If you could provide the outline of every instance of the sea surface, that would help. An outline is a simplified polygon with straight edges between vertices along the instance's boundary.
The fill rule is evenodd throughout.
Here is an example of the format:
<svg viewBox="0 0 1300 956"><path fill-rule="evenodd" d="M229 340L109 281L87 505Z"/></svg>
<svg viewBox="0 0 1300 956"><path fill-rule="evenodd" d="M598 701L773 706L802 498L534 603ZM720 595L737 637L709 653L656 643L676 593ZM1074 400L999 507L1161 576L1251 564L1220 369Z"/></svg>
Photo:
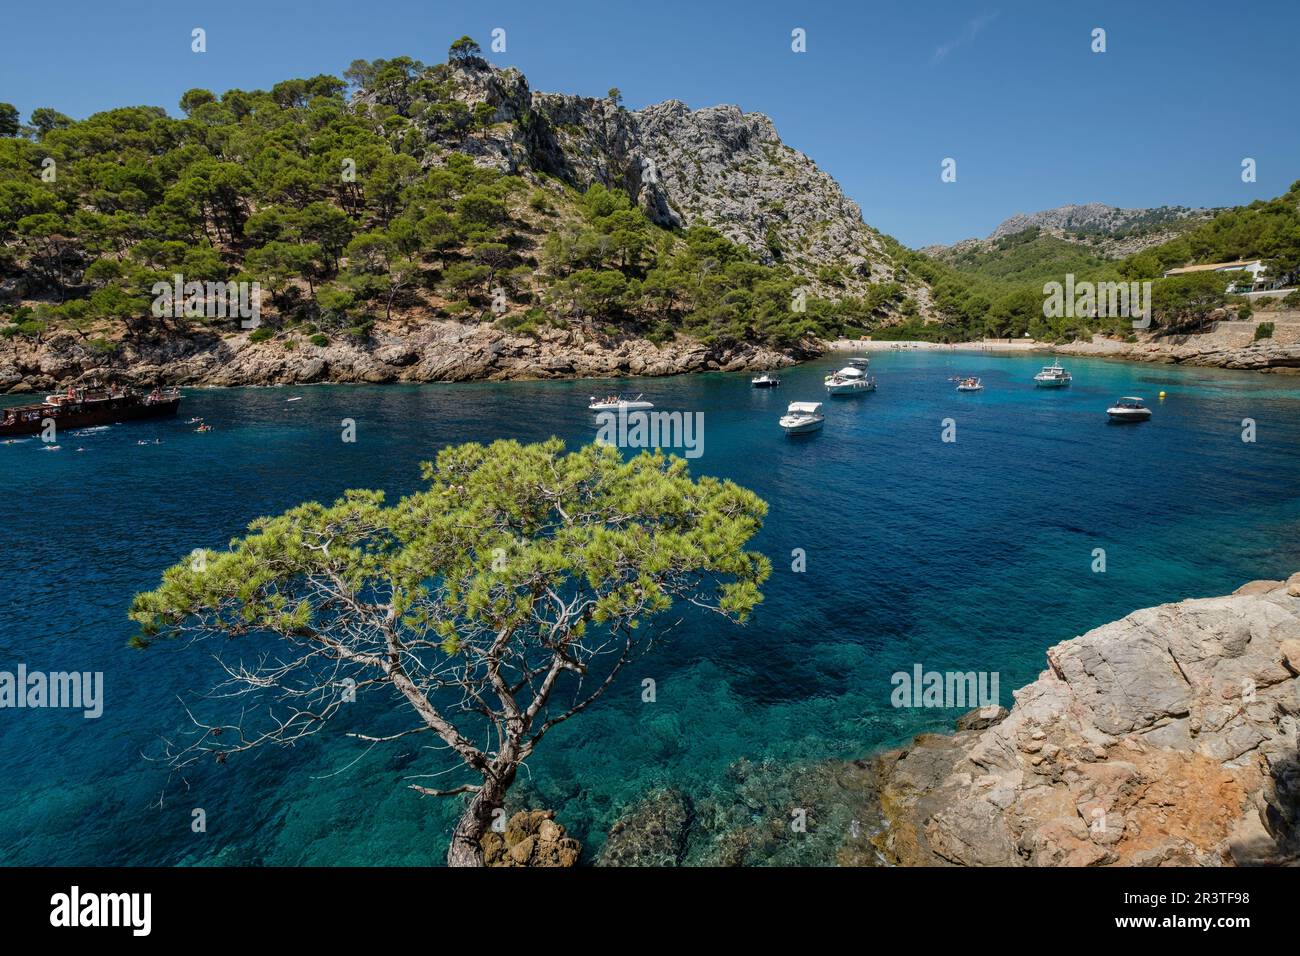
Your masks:
<svg viewBox="0 0 1300 956"><path fill-rule="evenodd" d="M530 805L551 808L592 855L619 812L657 785L716 791L736 761L802 762L863 756L927 730L948 730L961 709L892 707L892 673L922 668L998 673L1001 703L1041 672L1047 647L1144 606L1231 591L1250 579L1285 577L1300 567L1300 379L1073 358L1074 386L1055 392L1032 387L1042 356L889 352L872 356L877 393L826 400L826 428L814 436L790 439L775 424L788 401L824 399L821 377L845 357L784 370L779 390L752 390L747 375L709 374L655 380L188 390L176 421L119 425L60 436L57 452L32 439L0 447L0 582L0 669L103 671L106 702L97 721L66 710L0 710L0 864L440 864L455 811L454 802L420 797L405 787L414 776L444 769L444 754L405 741L372 747L344 734L396 727L392 704L365 698L334 727L294 747L237 755L177 778L158 760L160 739L187 727L185 707L221 676L204 644L129 649L128 603L195 547L220 548L256 517L360 487L384 488L392 497L419 487L418 465L452 442L562 437L574 447L595 437L587 396L630 387L665 409L704 413L704 447L692 470L735 479L771 503L766 525L754 543L775 565L760 610L743 629L692 615L625 673L598 705L550 733L516 786ZM1120 395L1142 395L1155 409L1149 424L1110 425L1104 408ZM956 394L951 376L982 375L985 392ZM356 443L341 441L342 420L356 420ZM642 703L642 679L656 681L656 701ZM1242 441L1244 418L1255 421L1255 442ZM201 416L216 429L196 434L192 416ZM951 419L957 441L943 442L944 419ZM801 548L807 569L791 570Z"/></svg>

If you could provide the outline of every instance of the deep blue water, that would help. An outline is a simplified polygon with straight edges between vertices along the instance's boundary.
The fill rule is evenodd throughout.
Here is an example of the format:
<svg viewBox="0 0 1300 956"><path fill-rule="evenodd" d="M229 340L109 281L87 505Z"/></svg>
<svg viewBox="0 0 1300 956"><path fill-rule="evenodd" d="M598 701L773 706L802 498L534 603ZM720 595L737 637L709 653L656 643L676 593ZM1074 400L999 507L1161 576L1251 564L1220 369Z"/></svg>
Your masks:
<svg viewBox="0 0 1300 956"><path fill-rule="evenodd" d="M927 729L947 729L958 711L893 709L889 674L913 668L997 671L1003 700L1040 672L1046 647L1145 605L1226 592L1253 578L1286 576L1300 566L1300 382L1254 374L1073 359L1074 386L1062 391L1034 390L1031 379L1043 358L889 352L872 358L881 389L865 397L829 400L824 432L798 441L783 436L775 421L789 400L823 398L819 381L833 359L785 371L780 390L752 391L747 376L714 374L633 383L661 408L705 412L705 453L691 468L735 479L766 498L772 511L756 543L775 563L760 611L743 630L692 617L630 670L594 709L552 731L519 783L532 806L547 806L594 850L617 811L656 783L711 788L741 756L789 761L859 756ZM31 441L0 447L0 491L7 506L0 528L0 669L104 671L107 703L99 721L61 710L0 710L0 862L36 864L424 864L441 862L454 806L405 790L408 776L445 767L437 753L403 743L368 749L340 732L388 728L393 715L363 700L339 727L292 749L241 756L172 781L153 756L159 736L186 726L180 700L215 684L217 668L202 645L129 650L128 601L194 547L221 547L255 517L355 487L381 487L394 496L418 487L418 464L449 443L496 438L590 440L595 428L585 398L619 386L581 382L188 390L177 421L127 425L63 436L57 453ZM1142 394L1156 409L1151 423L1109 426L1103 412L1111 398ZM984 393L955 394L949 375L983 375ZM657 680L657 703L640 702L643 677ZM357 443L340 441L342 418L357 420ZM183 420L198 414L217 427L198 435ZM207 833L190 831L195 806L207 811ZM1241 442L1241 421L1257 420L1257 442ZM1093 548L1106 549L1107 573L1092 573ZM806 573L790 570L794 548L807 551ZM956 421L957 442L940 441L945 417Z"/></svg>

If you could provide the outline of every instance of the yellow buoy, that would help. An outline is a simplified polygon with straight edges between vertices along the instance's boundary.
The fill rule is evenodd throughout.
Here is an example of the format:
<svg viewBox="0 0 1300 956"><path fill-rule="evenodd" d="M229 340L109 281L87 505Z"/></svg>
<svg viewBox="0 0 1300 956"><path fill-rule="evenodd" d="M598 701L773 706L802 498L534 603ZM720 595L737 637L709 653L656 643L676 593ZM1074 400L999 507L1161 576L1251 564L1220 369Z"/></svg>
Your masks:
<svg viewBox="0 0 1300 956"><path fill-rule="evenodd" d="M1159 394L1159 399L1164 399L1166 396L1166 392L1164 391L1160 391Z"/></svg>

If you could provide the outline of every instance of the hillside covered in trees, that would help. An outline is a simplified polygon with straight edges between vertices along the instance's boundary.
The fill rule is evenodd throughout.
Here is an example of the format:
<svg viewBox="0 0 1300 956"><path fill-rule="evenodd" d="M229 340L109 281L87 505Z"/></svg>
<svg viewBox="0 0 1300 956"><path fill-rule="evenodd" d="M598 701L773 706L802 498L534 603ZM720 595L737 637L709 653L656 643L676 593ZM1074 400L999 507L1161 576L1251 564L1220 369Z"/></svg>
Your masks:
<svg viewBox="0 0 1300 956"><path fill-rule="evenodd" d="M28 124L0 103L0 333L12 340L72 335L77 348L112 364L114 356L162 336L243 336L237 321L192 301L181 315L156 316L151 308L155 283L258 282L262 291L262 323L248 338L290 350L346 341L363 349L378 330L409 329L431 319L487 324L522 335L560 327L665 342L683 333L706 347L746 342L781 348L872 327L915 308L916 280L878 252L883 238L849 239L864 252L852 277L836 263L794 260L816 237L789 220L766 223L762 248L749 248L676 208L674 195L646 200L656 178L620 138L628 116L615 89L605 101L558 98L550 116L540 115L519 74L487 65L472 39L453 43L448 62L429 67L409 58L354 63L341 77L324 75L281 82L268 91L186 92L179 119L154 106L124 107L75 121L48 107L34 111ZM596 152L603 164L594 171L574 171L575 158ZM565 151L563 143L585 135L603 140Z"/></svg>
<svg viewBox="0 0 1300 956"><path fill-rule="evenodd" d="M888 330L887 335L953 341L983 337L1020 337L1027 333L1038 341L1065 342L1099 331L1126 335L1130 330L1127 319L1092 319L1081 316L1050 319L1043 315L1044 282L1063 282L1068 272L1078 281L1109 282L1152 280L1153 328L1167 331L1196 326L1221 307L1245 308L1243 299L1228 294L1232 274L1206 273L1160 278L1166 270L1185 265L1259 258L1265 260L1273 275L1288 276L1300 269L1300 185L1298 181L1282 196L1220 211L1208 219L1191 219L1172 239L1121 258L1109 258L1087 243L1072 242L1034 226L996 238L980 249L957 249L943 258L895 247L899 260L931 287L933 321L914 321Z"/></svg>

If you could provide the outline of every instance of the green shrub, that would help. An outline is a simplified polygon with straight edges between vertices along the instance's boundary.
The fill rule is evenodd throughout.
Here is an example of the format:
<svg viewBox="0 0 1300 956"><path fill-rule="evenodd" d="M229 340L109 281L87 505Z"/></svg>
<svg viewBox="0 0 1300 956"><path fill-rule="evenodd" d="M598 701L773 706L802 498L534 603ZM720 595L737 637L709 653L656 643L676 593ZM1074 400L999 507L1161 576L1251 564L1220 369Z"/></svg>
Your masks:
<svg viewBox="0 0 1300 956"><path fill-rule="evenodd" d="M1300 289L1298 289L1289 293L1281 300L1284 305L1295 308L1300 308Z"/></svg>
<svg viewBox="0 0 1300 956"><path fill-rule="evenodd" d="M271 339L274 335L273 330L266 326L261 326L253 331L248 338L251 343L259 343Z"/></svg>
<svg viewBox="0 0 1300 956"><path fill-rule="evenodd" d="M325 334L317 333L310 337L310 342L317 347L324 347L328 345L330 340Z"/></svg>
<svg viewBox="0 0 1300 956"><path fill-rule="evenodd" d="M1254 334L1254 340L1257 341L1264 339L1271 338L1274 332L1274 322L1262 322L1257 325Z"/></svg>

